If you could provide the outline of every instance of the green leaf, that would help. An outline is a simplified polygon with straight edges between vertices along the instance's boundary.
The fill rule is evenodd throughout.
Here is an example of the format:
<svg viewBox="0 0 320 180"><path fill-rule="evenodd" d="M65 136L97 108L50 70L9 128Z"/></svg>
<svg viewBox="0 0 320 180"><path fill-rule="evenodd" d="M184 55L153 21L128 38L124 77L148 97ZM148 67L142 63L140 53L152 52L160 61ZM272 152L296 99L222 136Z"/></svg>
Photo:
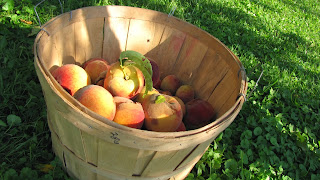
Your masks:
<svg viewBox="0 0 320 180"><path fill-rule="evenodd" d="M6 123L1 120L0 121L0 126L6 127L8 125Z"/></svg>
<svg viewBox="0 0 320 180"><path fill-rule="evenodd" d="M271 137L270 140L271 144L275 145L273 146L278 146L277 139L275 137Z"/></svg>
<svg viewBox="0 0 320 180"><path fill-rule="evenodd" d="M146 91L144 92L143 97L149 92L147 91L151 91L153 87L152 76L152 67L150 62L146 57L136 51L128 50L126 51L121 52L119 62L120 60L120 65L123 69L123 66L129 66L131 65L136 67L141 70L144 76L145 80ZM126 60L130 62L125 64Z"/></svg>
<svg viewBox="0 0 320 180"><path fill-rule="evenodd" d="M262 128L260 127L256 127L254 130L254 135L259 136L262 132Z"/></svg>
<svg viewBox="0 0 320 180"><path fill-rule="evenodd" d="M166 101L165 97L162 95L158 95L156 98L155 103L157 104L162 103Z"/></svg>
<svg viewBox="0 0 320 180"><path fill-rule="evenodd" d="M238 164L236 160L234 159L229 159L225 162L224 166L225 164L225 168L226 170L228 169L234 174L237 172L238 168Z"/></svg>
<svg viewBox="0 0 320 180"><path fill-rule="evenodd" d="M32 169L28 167L24 167L21 171L20 176L21 179L38 179L38 173L34 170L32 170Z"/></svg>
<svg viewBox="0 0 320 180"><path fill-rule="evenodd" d="M12 11L14 8L14 0L5 0L6 3L2 6L2 10L7 11Z"/></svg>
<svg viewBox="0 0 320 180"><path fill-rule="evenodd" d="M0 50L5 49L5 48L7 45L7 41L5 36L0 36Z"/></svg>
<svg viewBox="0 0 320 180"><path fill-rule="evenodd" d="M15 179L18 179L18 175L16 171L14 169L11 169L7 170L4 174L4 179L6 180L8 180L13 179L11 180Z"/></svg>
<svg viewBox="0 0 320 180"><path fill-rule="evenodd" d="M18 116L11 114L7 116L7 124L10 126L15 126L21 124L21 118Z"/></svg>

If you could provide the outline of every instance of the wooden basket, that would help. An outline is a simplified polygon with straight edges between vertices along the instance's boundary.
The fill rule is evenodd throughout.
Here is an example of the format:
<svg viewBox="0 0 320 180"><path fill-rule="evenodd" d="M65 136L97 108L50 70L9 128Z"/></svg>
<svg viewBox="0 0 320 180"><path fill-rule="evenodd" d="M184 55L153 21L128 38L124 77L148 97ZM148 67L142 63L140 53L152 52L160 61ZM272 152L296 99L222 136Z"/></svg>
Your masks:
<svg viewBox="0 0 320 180"><path fill-rule="evenodd" d="M78 179L135 179L139 180L168 179L184 179L201 157L213 140L235 119L243 105L247 88L247 83L244 69L238 58L223 44L217 39L199 28L179 19L160 12L140 8L117 6L100 6L96 7L86 7L62 14L52 19L44 25L35 40L34 49L35 58L34 65L41 84L47 107L47 116L52 138L53 149L56 155L60 158L69 174ZM50 73L50 69L65 64L72 63L81 64L88 59L96 57L102 57L110 63L117 61L120 53L125 50L135 50L156 61L161 71L161 77L171 74L177 75L184 84L190 84L195 88L197 97L208 100L217 112L217 120L199 129L182 132L161 133L129 128L110 121L84 107L65 91L54 79Z"/></svg>

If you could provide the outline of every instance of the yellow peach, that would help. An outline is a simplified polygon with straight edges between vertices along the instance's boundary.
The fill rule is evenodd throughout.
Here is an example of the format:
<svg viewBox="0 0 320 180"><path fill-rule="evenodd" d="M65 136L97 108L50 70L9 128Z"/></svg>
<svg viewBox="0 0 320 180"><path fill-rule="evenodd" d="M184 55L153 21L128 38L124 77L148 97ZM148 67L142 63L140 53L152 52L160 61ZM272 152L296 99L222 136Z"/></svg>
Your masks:
<svg viewBox="0 0 320 180"><path fill-rule="evenodd" d="M97 85L89 85L80 89L74 94L74 98L78 100L78 101L89 109L98 114L110 120L113 120L116 112L116 105L113 97L109 91L102 87Z"/></svg>
<svg viewBox="0 0 320 180"><path fill-rule="evenodd" d="M131 99L135 98L136 95L140 93L144 85L144 77L142 71L137 68L133 66L124 66L123 69L120 65L120 61L111 65L109 70L107 74L106 75L104 82L104 88L108 90L113 96L118 96L125 97Z"/></svg>
<svg viewBox="0 0 320 180"><path fill-rule="evenodd" d="M145 99L142 104L144 110L145 116L145 125L148 130L160 132L172 132L176 131L176 130L181 123L183 117L181 107L179 103L176 99L171 96L159 94L152 94Z"/></svg>
<svg viewBox="0 0 320 180"><path fill-rule="evenodd" d="M176 75L167 75L161 82L160 89L164 91L168 91L173 95L175 95L176 91L180 86L180 81Z"/></svg>
<svg viewBox="0 0 320 180"><path fill-rule="evenodd" d="M152 94L159 93L159 91L154 88L153 87L151 91L147 91L149 92L144 96L143 96L145 92L146 88L145 86L144 86L141 92L136 96L135 101L138 102L142 103L145 98L146 100L146 97Z"/></svg>
<svg viewBox="0 0 320 180"><path fill-rule="evenodd" d="M116 96L114 98L116 105L116 113L114 118L114 122L129 127L139 129L141 129L142 126L145 118L144 112L141 104L137 102L138 103L136 103L129 99L128 98Z"/></svg>
<svg viewBox="0 0 320 180"><path fill-rule="evenodd" d="M91 82L94 84L97 84L97 81L99 81L98 77L99 77L101 73L108 70L109 66L107 61L101 58L94 58L87 61L83 64L83 67L87 73L88 73L91 78Z"/></svg>

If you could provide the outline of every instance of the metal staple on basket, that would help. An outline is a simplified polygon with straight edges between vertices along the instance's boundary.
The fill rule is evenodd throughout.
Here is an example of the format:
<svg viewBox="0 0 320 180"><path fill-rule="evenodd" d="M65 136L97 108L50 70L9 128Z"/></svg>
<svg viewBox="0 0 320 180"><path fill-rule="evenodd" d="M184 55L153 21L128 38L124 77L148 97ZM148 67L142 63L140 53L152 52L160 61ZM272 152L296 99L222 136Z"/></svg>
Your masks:
<svg viewBox="0 0 320 180"><path fill-rule="evenodd" d="M168 15L168 17L174 16L173 15L177 7L175 6L174 5Z"/></svg>
<svg viewBox="0 0 320 180"><path fill-rule="evenodd" d="M36 9L37 7L38 6L44 2L46 0L43 0L41 1L34 6L34 10L37 17L39 23L40 29L41 30L45 31L48 35L49 37L50 35L50 33L43 28L41 28L42 24L41 23L40 18L38 14ZM60 0L58 0L61 8L61 14L63 14L63 8L62 4Z"/></svg>

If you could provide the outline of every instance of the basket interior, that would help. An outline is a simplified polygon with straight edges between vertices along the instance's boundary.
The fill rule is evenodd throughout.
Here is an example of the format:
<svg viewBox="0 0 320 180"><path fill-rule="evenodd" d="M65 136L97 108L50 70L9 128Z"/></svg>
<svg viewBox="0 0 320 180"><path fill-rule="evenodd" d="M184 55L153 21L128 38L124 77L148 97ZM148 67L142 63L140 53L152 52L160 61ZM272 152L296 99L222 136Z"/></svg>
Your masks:
<svg viewBox="0 0 320 180"><path fill-rule="evenodd" d="M161 77L162 78L170 74L176 74L183 84L190 84L195 88L196 96L210 102L215 110L217 118L221 117L225 113L235 104L238 99L240 93L245 94L246 87L245 74L241 63L233 53L216 38L196 27L188 23L162 13L143 9L126 7L125 11L123 7L111 7L89 7L76 10L61 15L51 20L42 28L44 32L39 40L38 49L38 56L46 70L50 71L59 66L70 63L81 64L90 58L101 57L105 59L110 63L117 61L121 52L125 50L135 50L156 61L159 66Z"/></svg>

